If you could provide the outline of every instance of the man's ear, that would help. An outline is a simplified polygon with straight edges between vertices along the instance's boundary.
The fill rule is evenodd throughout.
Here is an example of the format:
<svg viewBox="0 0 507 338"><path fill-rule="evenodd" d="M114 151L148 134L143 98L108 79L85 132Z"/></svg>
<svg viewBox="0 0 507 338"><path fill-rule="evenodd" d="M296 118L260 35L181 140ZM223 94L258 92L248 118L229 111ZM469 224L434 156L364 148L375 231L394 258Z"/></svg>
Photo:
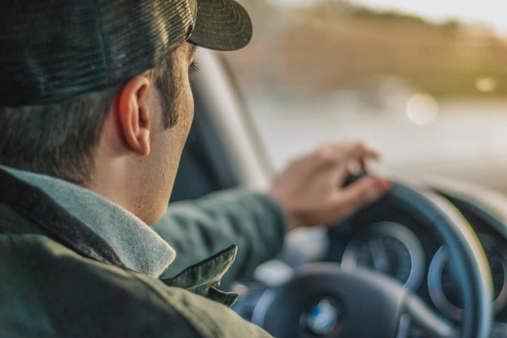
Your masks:
<svg viewBox="0 0 507 338"><path fill-rule="evenodd" d="M139 75L129 80L120 90L117 97L117 105L116 112L120 127L120 131L126 143L132 150L140 155L145 156L149 155L150 151L150 133L151 115L148 107L147 96L148 90L151 84L150 80L143 76Z"/></svg>

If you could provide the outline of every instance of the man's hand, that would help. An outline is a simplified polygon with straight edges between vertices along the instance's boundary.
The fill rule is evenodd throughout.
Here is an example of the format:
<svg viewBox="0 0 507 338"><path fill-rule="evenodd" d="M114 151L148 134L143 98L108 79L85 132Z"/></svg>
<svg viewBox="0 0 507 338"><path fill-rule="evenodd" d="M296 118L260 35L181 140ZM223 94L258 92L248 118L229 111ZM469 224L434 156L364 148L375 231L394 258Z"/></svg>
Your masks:
<svg viewBox="0 0 507 338"><path fill-rule="evenodd" d="M360 143L339 143L324 146L291 162L287 168L276 177L270 192L271 197L281 205L285 212L289 223L289 230L300 227L305 227L319 225L332 225L349 217L361 207L378 199L389 190L391 184L386 180L370 176L366 176L346 187L343 187L351 166L359 165L365 169L367 160L378 158L378 153Z"/></svg>

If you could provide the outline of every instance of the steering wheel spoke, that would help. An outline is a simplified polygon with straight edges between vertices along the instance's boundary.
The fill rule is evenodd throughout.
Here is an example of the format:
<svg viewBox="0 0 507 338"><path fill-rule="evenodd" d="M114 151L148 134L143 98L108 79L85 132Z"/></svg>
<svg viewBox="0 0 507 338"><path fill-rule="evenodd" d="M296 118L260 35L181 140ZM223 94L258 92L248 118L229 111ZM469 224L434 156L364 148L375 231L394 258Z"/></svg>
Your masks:
<svg viewBox="0 0 507 338"><path fill-rule="evenodd" d="M403 303L396 338L422 338L426 337L443 338L455 338L459 337L457 330L451 324L435 314L429 309L427 305L420 300L417 296L408 293Z"/></svg>

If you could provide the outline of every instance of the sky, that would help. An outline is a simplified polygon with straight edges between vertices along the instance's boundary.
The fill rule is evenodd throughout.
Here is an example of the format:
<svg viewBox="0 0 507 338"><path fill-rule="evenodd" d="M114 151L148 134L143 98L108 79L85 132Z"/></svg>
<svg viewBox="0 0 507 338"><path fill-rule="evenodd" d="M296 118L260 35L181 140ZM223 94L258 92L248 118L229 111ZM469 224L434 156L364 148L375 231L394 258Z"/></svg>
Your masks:
<svg viewBox="0 0 507 338"><path fill-rule="evenodd" d="M412 13L436 20L444 20L450 18L457 18L465 21L486 23L500 32L507 34L507 2L504 0L355 0L355 2L376 8L387 9L396 9L405 12Z"/></svg>
<svg viewBox="0 0 507 338"><path fill-rule="evenodd" d="M351 0L351 2L382 10L396 10L411 14L419 15L429 19L440 21L455 18L463 21L481 23L485 23L493 28L497 31L507 35L507 0ZM287 5L307 5L313 2L320 2L323 0L271 0L272 2Z"/></svg>

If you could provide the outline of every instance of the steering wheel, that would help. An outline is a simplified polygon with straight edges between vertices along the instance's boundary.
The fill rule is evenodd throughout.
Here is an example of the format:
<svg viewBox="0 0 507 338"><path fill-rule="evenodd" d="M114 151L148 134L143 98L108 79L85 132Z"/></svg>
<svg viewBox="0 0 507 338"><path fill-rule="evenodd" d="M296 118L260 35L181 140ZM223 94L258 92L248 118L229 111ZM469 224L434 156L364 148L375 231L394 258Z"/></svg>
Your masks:
<svg viewBox="0 0 507 338"><path fill-rule="evenodd" d="M350 221L359 220L364 217L381 221L385 214L402 211L410 215L439 235L443 243L447 246L464 304L463 318L458 328L434 313L417 295L406 289L396 281L377 273L359 269L343 270L337 263L313 263L297 270L291 279L280 286L266 289L255 305L249 319L259 325L278 338L389 338L422 337L489 338L492 321L492 297L491 276L484 252L475 234L465 220L448 202L433 194L420 192L398 183L394 183L391 191L380 201L359 211Z"/></svg>

